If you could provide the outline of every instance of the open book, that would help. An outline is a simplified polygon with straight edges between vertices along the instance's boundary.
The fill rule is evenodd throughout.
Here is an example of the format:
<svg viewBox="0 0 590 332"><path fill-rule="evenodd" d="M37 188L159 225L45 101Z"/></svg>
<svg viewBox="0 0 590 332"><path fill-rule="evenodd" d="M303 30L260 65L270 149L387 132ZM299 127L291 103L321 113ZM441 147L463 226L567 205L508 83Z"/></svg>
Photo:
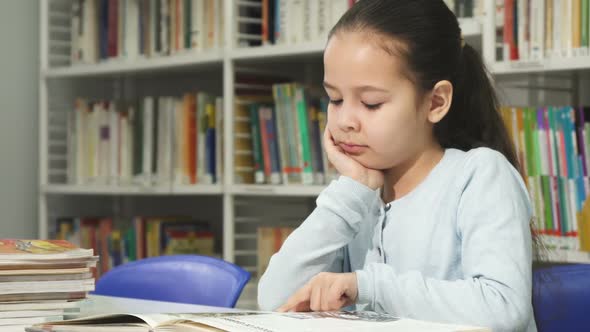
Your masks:
<svg viewBox="0 0 590 332"><path fill-rule="evenodd" d="M390 332L401 331L407 332L418 331L445 332L456 331L489 332L489 329L474 327L434 323L407 319L400 319L390 315L367 312L350 312L344 311L336 312L290 313L262 312L253 312L244 312L181 314L119 314L101 315L53 323L39 324L25 330L29 332L82 332L86 331L157 332L240 331L250 332L299 331L386 331Z"/></svg>

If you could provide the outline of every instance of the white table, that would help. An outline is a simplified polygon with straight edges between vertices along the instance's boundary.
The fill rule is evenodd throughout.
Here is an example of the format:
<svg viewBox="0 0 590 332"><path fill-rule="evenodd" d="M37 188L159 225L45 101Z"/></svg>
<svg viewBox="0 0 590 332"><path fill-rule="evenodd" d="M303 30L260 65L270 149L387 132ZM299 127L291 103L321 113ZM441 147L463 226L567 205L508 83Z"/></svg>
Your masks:
<svg viewBox="0 0 590 332"><path fill-rule="evenodd" d="M216 312L232 312L241 311L237 309L208 306L168 302L136 299L95 295L89 295L87 299L80 304L80 316L86 316L98 314L117 313L193 313Z"/></svg>

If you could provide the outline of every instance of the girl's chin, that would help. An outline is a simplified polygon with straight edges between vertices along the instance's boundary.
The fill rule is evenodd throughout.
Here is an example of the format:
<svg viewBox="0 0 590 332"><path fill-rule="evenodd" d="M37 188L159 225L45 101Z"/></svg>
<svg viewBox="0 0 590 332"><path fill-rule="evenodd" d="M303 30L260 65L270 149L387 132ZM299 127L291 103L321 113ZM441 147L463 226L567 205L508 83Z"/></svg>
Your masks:
<svg viewBox="0 0 590 332"><path fill-rule="evenodd" d="M370 169L381 170L388 169L388 167L384 167L383 163L380 163L367 156L363 155L355 156L349 156L354 160L356 161L364 167Z"/></svg>

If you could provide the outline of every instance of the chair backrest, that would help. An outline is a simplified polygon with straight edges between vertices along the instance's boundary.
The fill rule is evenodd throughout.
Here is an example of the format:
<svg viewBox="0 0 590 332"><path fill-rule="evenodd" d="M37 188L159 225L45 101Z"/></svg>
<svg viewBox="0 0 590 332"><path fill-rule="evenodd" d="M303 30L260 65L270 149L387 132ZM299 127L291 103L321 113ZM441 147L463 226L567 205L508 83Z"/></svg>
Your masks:
<svg viewBox="0 0 590 332"><path fill-rule="evenodd" d="M580 331L590 328L590 265L568 265L556 266L535 270L533 274L533 305L538 332L568 331Z"/></svg>
<svg viewBox="0 0 590 332"><path fill-rule="evenodd" d="M148 258L118 266L105 274L98 280L94 294L112 296L203 305L223 307L234 307L245 285L250 278L250 274L238 266L220 259L205 256L191 255L173 255Z"/></svg>

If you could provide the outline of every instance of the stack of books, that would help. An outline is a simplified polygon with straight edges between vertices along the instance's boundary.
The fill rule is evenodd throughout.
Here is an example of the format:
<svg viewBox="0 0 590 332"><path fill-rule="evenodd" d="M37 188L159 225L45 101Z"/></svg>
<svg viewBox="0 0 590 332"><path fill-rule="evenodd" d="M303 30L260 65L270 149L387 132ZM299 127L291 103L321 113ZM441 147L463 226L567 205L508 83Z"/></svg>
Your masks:
<svg viewBox="0 0 590 332"><path fill-rule="evenodd" d="M98 259L93 253L93 249L81 249L66 241L56 240L24 240L0 239L0 331L22 331L27 326L50 321L61 320L66 312L75 311L80 300L86 298L88 292L94 290L95 280L92 273L91 268L95 267Z"/></svg>

